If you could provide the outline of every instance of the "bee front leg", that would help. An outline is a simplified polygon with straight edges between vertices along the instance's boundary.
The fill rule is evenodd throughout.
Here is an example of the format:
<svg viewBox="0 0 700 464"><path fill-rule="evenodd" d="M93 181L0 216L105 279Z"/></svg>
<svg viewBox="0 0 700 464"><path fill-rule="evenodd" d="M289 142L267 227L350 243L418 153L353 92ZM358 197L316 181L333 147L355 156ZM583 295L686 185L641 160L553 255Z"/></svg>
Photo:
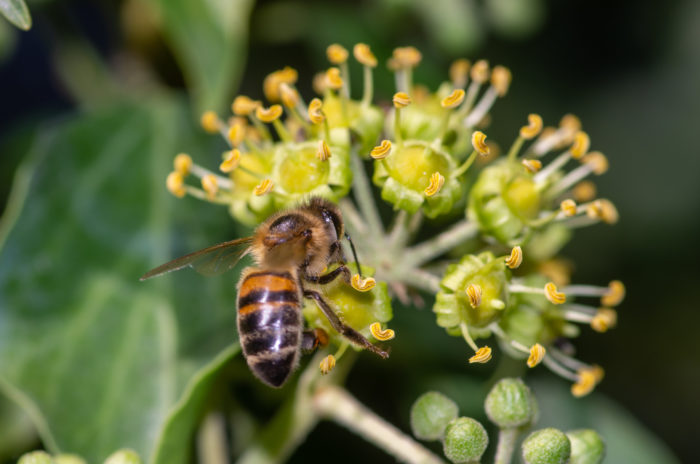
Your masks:
<svg viewBox="0 0 700 464"><path fill-rule="evenodd" d="M376 354L385 359L389 357L389 353L374 345L366 339L363 335L341 321L337 315L325 301L319 292L304 289L304 297L313 299L321 310L325 315L334 329L343 336L353 343Z"/></svg>
<svg viewBox="0 0 700 464"><path fill-rule="evenodd" d="M303 331L302 335L302 339L301 348L304 353L309 353L313 351L319 347L326 347L329 341L329 337L325 330L317 328Z"/></svg>
<svg viewBox="0 0 700 464"><path fill-rule="evenodd" d="M324 275L318 276L314 276L304 273L304 280L311 282L325 285L335 280L338 276L342 274L344 279L346 283L350 283L351 279L351 273L349 269L344 264L340 264L338 267Z"/></svg>

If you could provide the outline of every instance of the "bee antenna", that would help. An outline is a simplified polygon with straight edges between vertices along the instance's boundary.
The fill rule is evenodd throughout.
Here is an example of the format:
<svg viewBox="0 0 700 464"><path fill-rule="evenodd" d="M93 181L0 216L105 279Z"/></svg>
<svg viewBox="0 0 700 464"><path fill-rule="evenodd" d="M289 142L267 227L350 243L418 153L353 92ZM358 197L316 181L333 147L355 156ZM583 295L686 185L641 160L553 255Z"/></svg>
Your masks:
<svg viewBox="0 0 700 464"><path fill-rule="evenodd" d="M354 244L351 238L347 232L343 234L348 241L357 267L357 271L360 277L361 278L362 278L362 274L361 267L359 261Z"/></svg>

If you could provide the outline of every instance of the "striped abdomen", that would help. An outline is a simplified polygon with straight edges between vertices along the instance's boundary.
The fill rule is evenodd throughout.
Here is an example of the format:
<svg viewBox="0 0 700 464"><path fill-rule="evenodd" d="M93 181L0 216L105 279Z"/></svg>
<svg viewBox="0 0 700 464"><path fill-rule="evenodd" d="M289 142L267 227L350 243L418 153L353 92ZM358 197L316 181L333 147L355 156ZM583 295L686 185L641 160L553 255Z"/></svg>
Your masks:
<svg viewBox="0 0 700 464"><path fill-rule="evenodd" d="M257 269L252 269L243 275L238 294L238 326L241 345L249 367L260 380L274 387L282 386L297 364L299 356L303 324L301 313L301 295L291 272L268 271Z"/></svg>

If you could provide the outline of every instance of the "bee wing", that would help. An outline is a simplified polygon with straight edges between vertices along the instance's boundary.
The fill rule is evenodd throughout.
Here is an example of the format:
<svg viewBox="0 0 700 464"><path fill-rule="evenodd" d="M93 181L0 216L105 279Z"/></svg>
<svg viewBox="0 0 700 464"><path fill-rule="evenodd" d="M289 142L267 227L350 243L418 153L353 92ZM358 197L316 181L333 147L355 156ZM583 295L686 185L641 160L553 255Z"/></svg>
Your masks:
<svg viewBox="0 0 700 464"><path fill-rule="evenodd" d="M241 258L249 252L252 241L252 237L247 237L225 242L182 256L157 267L149 271L140 278L141 281L173 271L179 270L187 266L191 267L201 274L208 276L218 275L227 271L234 267Z"/></svg>

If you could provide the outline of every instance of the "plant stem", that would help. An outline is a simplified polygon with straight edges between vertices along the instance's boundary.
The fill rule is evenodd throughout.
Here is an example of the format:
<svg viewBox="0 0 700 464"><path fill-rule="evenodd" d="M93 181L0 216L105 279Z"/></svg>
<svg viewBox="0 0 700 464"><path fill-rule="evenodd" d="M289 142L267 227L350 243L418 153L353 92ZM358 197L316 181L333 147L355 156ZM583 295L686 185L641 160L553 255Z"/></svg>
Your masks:
<svg viewBox="0 0 700 464"><path fill-rule="evenodd" d="M416 267L444 253L455 246L476 235L477 231L477 224L464 220L457 223L451 228L435 237L420 244L406 250L402 262L405 267Z"/></svg>
<svg viewBox="0 0 700 464"><path fill-rule="evenodd" d="M353 175L353 191L360 210L367 221L370 233L375 237L383 237L384 232L380 217L375 203L370 184L369 183L362 160L353 148L351 155L351 160Z"/></svg>
<svg viewBox="0 0 700 464"><path fill-rule="evenodd" d="M499 430L498 444L494 462L494 464L510 464L518 433L517 428L506 428Z"/></svg>
<svg viewBox="0 0 700 464"><path fill-rule="evenodd" d="M396 276L393 280L397 280L409 285L425 291L429 293L437 293L440 289L440 278L437 276L425 270L418 268L408 270L404 269L400 274Z"/></svg>
<svg viewBox="0 0 700 464"><path fill-rule="evenodd" d="M205 418L199 431L197 438L197 445L198 462L205 464L227 464L229 460L226 431L225 430L225 421L223 415L219 412L211 412Z"/></svg>
<svg viewBox="0 0 700 464"><path fill-rule="evenodd" d="M387 452L400 461L415 464L445 463L441 459L395 427L390 424L360 403L342 388L335 386L328 386L319 389L314 397L313 405L318 413L343 425Z"/></svg>

